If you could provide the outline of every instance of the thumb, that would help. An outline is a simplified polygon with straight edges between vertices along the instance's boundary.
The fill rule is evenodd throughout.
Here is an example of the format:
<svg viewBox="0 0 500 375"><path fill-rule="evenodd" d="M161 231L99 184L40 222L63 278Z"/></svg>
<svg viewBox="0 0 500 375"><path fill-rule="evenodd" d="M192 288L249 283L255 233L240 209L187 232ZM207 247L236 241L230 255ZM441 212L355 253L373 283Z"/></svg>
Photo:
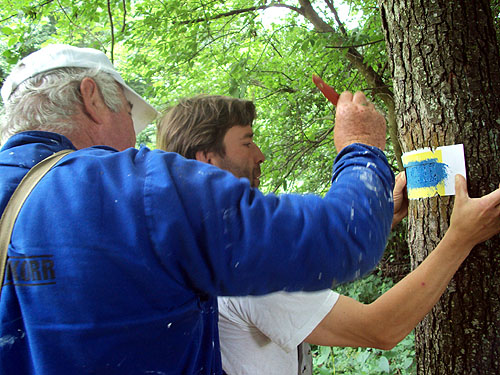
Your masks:
<svg viewBox="0 0 500 375"><path fill-rule="evenodd" d="M398 187L401 191L403 188L406 184L406 176L405 171L401 171L395 178L395 187Z"/></svg>
<svg viewBox="0 0 500 375"><path fill-rule="evenodd" d="M455 176L455 192L456 198L462 199L467 198L469 198L466 181L463 175L458 174L456 175Z"/></svg>

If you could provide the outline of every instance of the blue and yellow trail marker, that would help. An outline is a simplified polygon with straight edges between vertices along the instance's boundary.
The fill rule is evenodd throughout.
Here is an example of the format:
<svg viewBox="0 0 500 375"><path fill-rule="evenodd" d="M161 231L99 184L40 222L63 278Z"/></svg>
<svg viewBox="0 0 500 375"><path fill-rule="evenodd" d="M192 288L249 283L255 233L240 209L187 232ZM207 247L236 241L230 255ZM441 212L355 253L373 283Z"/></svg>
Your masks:
<svg viewBox="0 0 500 375"><path fill-rule="evenodd" d="M465 161L463 149L463 144L448 146L441 146L434 150L427 148L409 152L403 154L402 158L403 164L406 170L408 198L413 199L432 197L437 195L442 196L455 194L454 178L456 174L462 174L465 178Z"/></svg>

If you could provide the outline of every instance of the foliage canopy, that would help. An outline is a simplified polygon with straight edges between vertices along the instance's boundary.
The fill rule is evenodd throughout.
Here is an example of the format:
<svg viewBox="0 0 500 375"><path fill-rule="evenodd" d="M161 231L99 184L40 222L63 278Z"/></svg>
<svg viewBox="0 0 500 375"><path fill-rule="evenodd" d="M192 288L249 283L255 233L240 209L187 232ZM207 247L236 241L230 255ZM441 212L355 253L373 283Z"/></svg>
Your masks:
<svg viewBox="0 0 500 375"><path fill-rule="evenodd" d="M96 48L106 52L132 87L161 109L173 103L179 98L203 93L228 95L255 100L259 115L255 128L258 142L268 159L263 168L264 175L262 189L268 191L324 192L328 185L331 165L336 152L332 142L334 109L311 83L312 73L320 75L340 92L346 90L363 90L382 106L366 77L348 58L353 48L361 55L365 65L378 72L379 77L390 86L380 22L375 1L354 1L336 5L331 1L251 1L247 0L215 1L186 0L182 1L91 1L60 0L32 1L13 0L5 1L0 11L0 50L2 54L1 73L2 79L18 59L44 45L51 43L65 43ZM154 146L154 132L154 126L141 134L138 141ZM346 18L341 20L339 9L343 10Z"/></svg>

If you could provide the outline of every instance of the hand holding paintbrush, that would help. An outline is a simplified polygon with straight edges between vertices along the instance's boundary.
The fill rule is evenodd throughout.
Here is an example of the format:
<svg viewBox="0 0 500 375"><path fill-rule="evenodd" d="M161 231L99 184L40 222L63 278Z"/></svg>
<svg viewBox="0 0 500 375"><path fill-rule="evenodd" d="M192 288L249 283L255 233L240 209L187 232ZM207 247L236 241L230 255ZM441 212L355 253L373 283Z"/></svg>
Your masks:
<svg viewBox="0 0 500 375"><path fill-rule="evenodd" d="M361 143L377 147L383 151L385 147L386 131L386 125L384 117L375 108L373 104L368 101L362 92L356 92L354 95L347 90L340 95L330 86L323 81L319 76L313 74L313 81L326 98L337 107L336 114L336 122L334 132L334 138L335 146L338 152L348 145L354 143Z"/></svg>

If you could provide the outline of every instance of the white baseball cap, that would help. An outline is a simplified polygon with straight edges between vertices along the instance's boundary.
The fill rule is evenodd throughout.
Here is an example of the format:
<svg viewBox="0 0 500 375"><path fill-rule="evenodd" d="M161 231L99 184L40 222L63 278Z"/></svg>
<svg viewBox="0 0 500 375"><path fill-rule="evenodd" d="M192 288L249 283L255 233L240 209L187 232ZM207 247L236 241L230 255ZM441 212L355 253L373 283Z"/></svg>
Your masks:
<svg viewBox="0 0 500 375"><path fill-rule="evenodd" d="M10 96L22 82L40 73L49 71L57 68L70 67L74 67L96 69L109 73L115 80L123 86L125 96L132 105L132 117L136 134L137 134L156 118L158 112L138 94L128 86L104 53L95 49L89 48L80 48L68 45L60 44L53 44L45 47L27 56L18 63L6 79L1 89L1 93L4 104L9 100Z"/></svg>

